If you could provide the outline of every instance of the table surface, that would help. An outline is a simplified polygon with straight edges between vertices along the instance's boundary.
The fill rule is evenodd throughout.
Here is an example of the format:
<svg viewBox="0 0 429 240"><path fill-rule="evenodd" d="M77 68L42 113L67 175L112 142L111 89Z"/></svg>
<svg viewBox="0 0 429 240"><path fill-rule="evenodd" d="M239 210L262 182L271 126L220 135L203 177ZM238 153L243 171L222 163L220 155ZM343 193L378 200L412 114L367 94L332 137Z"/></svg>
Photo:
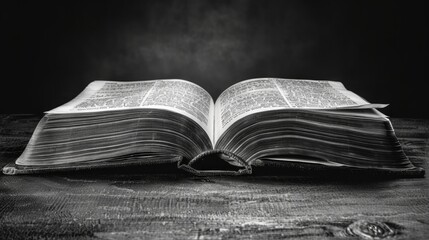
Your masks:
<svg viewBox="0 0 429 240"><path fill-rule="evenodd" d="M393 178L329 174L305 173L290 174L290 172L232 177L195 177L177 170L165 169L149 169L143 167L91 170L78 172L54 173L42 175L0 176L0 239L17 238L138 239L155 238L232 239L278 239L288 237L299 239L355 239L360 238L427 239L429 235L429 178ZM0 118L0 166L14 161L23 150L41 116L27 114L2 114ZM407 155L415 165L428 169L429 153L429 119L392 119L392 123Z"/></svg>

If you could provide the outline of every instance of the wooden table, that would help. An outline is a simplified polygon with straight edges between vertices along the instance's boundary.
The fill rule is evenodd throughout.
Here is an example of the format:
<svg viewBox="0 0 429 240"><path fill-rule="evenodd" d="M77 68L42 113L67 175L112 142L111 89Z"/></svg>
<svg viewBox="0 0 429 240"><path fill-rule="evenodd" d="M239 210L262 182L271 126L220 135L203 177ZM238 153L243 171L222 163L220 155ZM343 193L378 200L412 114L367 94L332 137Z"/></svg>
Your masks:
<svg viewBox="0 0 429 240"><path fill-rule="evenodd" d="M341 175L335 176L308 173L246 176L234 177L195 177L171 168L161 169L134 168L112 169L25 176L0 176L0 239L22 238L135 239L158 238L224 239L233 238L278 239L288 237L303 239L330 239L384 237L398 239L429 239L429 177L421 178L388 179ZM0 167L15 160L23 150L41 116L10 114L0 116ZM428 169L429 153L429 120L417 119L391 119L407 154L416 165Z"/></svg>

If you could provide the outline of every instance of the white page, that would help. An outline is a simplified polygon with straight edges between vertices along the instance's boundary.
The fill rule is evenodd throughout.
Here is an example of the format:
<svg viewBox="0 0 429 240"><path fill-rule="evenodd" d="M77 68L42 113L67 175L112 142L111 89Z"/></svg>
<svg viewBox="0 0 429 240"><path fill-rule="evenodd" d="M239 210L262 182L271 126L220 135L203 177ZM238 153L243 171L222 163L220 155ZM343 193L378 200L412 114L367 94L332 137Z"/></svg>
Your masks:
<svg viewBox="0 0 429 240"><path fill-rule="evenodd" d="M126 82L114 81L95 81L90 84L75 98L69 102L45 113L59 114L106 111L133 109L152 108L168 110L182 114L197 122L206 132L213 143L214 107L214 102L209 93L199 86L193 83L183 80L171 79L165 80L139 81Z"/></svg>
<svg viewBox="0 0 429 240"><path fill-rule="evenodd" d="M248 115L260 112L281 109L343 109L366 108L380 108L388 105L382 104L371 104L356 94L346 89L342 83L333 81L313 80L305 80L270 78L259 78L246 80L233 85L227 89L220 95L215 104L215 142L220 137L222 133L236 121Z"/></svg>

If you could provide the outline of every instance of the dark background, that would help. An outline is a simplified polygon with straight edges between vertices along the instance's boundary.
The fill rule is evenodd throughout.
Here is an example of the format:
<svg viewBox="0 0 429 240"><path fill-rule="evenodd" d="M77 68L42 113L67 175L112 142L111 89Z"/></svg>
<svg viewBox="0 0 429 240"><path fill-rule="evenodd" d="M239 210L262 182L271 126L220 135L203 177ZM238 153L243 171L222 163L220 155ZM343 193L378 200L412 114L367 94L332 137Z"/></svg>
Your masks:
<svg viewBox="0 0 429 240"><path fill-rule="evenodd" d="M344 83L347 88L357 93L371 102L392 104L382 112L394 117L416 117L429 118L427 76L426 70L428 55L428 11L423 2L401 1L249 1L242 0L230 1L179 1L85 1L31 2L11 1L1 4L1 67L0 113L40 113L60 105L72 99L90 82L95 79L116 80L135 80L173 78L180 78L192 81L205 88L216 98L225 88L238 81L259 77L271 77L338 80Z"/></svg>

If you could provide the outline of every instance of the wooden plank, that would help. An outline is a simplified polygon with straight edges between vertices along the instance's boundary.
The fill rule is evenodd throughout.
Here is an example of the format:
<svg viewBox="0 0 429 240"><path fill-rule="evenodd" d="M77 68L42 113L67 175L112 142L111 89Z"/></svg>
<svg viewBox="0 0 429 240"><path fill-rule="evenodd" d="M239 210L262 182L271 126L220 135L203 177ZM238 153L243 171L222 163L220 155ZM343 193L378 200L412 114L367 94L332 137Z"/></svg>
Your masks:
<svg viewBox="0 0 429 240"><path fill-rule="evenodd" d="M197 239L277 239L289 237L299 239L353 239L374 237L394 239L427 239L429 235L429 182L427 178L389 179L326 176L292 175L225 177L193 177L168 166L156 173L143 167L130 169L85 171L80 172L31 176L0 176L0 238L37 238L88 239L96 238L109 239L184 238ZM40 117L32 115L0 115L0 165L14 160L22 151ZM392 119L393 124L407 154L414 163L427 169L429 149L429 121L420 119Z"/></svg>

